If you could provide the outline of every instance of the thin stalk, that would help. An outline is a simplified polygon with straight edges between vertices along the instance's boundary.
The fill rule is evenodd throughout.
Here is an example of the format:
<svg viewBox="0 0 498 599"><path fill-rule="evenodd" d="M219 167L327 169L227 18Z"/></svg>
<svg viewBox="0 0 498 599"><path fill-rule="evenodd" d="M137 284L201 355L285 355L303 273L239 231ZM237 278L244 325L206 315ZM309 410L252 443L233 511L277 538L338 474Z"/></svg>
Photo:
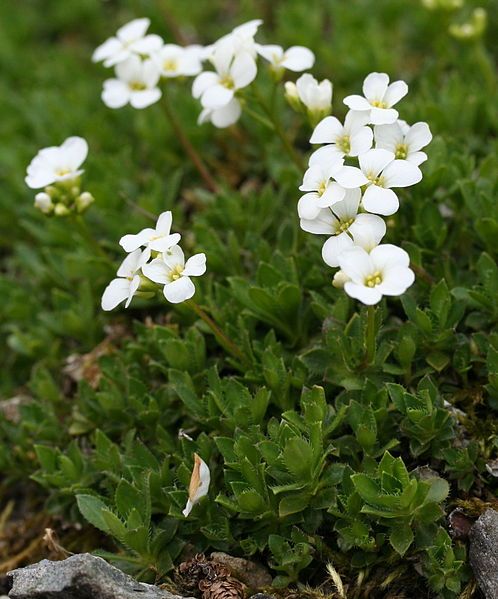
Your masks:
<svg viewBox="0 0 498 599"><path fill-rule="evenodd" d="M366 364L369 365L373 362L375 358L376 344L376 328L375 323L376 311L374 306L368 306L367 313L367 320L366 343Z"/></svg>
<svg viewBox="0 0 498 599"><path fill-rule="evenodd" d="M77 227L80 236L84 239L88 246L95 250L101 259L108 264L114 266L113 262L102 248L99 243L97 239L93 236L88 227L86 220L80 215L75 215L74 221Z"/></svg>
<svg viewBox="0 0 498 599"><path fill-rule="evenodd" d="M286 151L291 159L298 168L300 170L304 170L304 164L302 159L297 152L283 129L281 124L275 114L275 111L270 108L263 99L257 88L254 88L254 96L260 106L267 116L270 122L272 123L274 131L280 139Z"/></svg>
<svg viewBox="0 0 498 599"><path fill-rule="evenodd" d="M186 303L209 327L212 331L215 337L222 347L230 353L231 355L244 364L248 365L248 360L244 353L240 350L230 337L229 338L213 319L193 300L188 300Z"/></svg>
<svg viewBox="0 0 498 599"><path fill-rule="evenodd" d="M219 193L219 186L215 180L211 175L207 167L197 151L186 134L182 126L177 118L167 96L166 92L163 96L162 104L166 115L174 131L177 138L181 144L185 152L198 172L208 188L214 193Z"/></svg>

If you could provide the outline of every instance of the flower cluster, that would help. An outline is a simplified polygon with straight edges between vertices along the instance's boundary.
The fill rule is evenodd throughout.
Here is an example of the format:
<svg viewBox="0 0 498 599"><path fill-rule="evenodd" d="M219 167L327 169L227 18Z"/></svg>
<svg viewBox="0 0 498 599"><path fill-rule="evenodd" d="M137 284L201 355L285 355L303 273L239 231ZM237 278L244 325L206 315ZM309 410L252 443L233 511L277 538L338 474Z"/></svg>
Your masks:
<svg viewBox="0 0 498 599"><path fill-rule="evenodd" d="M135 295L149 297L162 287L163 296L171 303L180 303L193 297L196 288L190 278L204 274L206 270L206 256L202 253L194 255L186 261L182 250L178 244L181 238L179 233L171 233L172 213L168 211L160 215L154 228L145 228L137 234L129 234L122 237L119 243L128 254L117 271L117 277L109 283L103 294L101 304L103 310L110 311L124 301L127 308Z"/></svg>
<svg viewBox="0 0 498 599"><path fill-rule="evenodd" d="M103 101L109 108L120 108L128 104L137 109L143 109L157 102L163 96L158 84L161 78L167 79L197 75L201 70L201 61L204 50L199 46L182 47L175 44L165 44L160 36L146 33L151 21L145 17L129 22L118 30L115 36L110 38L95 50L93 56L93 62L102 62L107 67L114 67L115 77L105 81L102 94Z"/></svg>
<svg viewBox="0 0 498 599"><path fill-rule="evenodd" d="M369 305L378 303L384 295L401 295L414 282L414 273L409 267L409 255L402 249L390 244L379 245L386 232L386 225L381 216L393 215L399 209L399 200L396 189L414 185L423 178L419 167L428 157L422 150L433 138L427 124L420 122L410 126L398 118L398 111L393 107L408 93L408 86L402 81L389 82L389 76L383 73L372 73L365 78L362 95L350 95L343 100L350 109L342 124L335 116L327 116L317 125L310 139L311 144L323 144L311 156L300 190L305 192L297 204L301 228L310 233L329 236L322 247L322 258L327 265L340 268L334 278L334 285L345 289L347 294Z"/></svg>
<svg viewBox="0 0 498 599"><path fill-rule="evenodd" d="M81 167L87 156L88 146L86 140L80 137L70 137L65 140L61 146L54 146L45 148L39 151L28 167L25 182L32 189L45 189L35 195L35 207L45 214L53 214L57 216L64 216L74 213L83 213L95 200L89 192L81 190L81 176L83 171Z"/></svg>
<svg viewBox="0 0 498 599"><path fill-rule="evenodd" d="M194 97L200 100L203 109L199 117L199 123L210 122L217 127L223 128L234 124L241 115L242 107L238 92L251 84L257 76L257 59L258 55L267 60L273 73L278 80L286 69L297 72L310 68L314 63L314 54L306 47L294 46L286 50L277 45L260 45L254 39L262 20L254 20L237 27L229 34L222 37L210 47L206 48L206 58L215 70L204 70L194 81L192 92Z"/></svg>
<svg viewBox="0 0 498 599"><path fill-rule="evenodd" d="M149 19L142 18L134 20L120 28L116 34L96 49L93 55L94 62L103 62L104 66L114 68L115 77L104 81L102 99L109 108L120 108L128 104L137 109L146 108L161 99L162 93L159 84L161 79L196 76L192 89L193 98L199 99L202 107L198 120L199 124L209 122L219 128L225 128L236 122L241 114L240 92L256 79L258 54L267 61L276 80L281 78L285 69L298 72L311 68L314 63L314 54L306 47L294 46L285 50L277 45L260 45L254 39L262 20L254 20L241 25L209 46L192 45L184 47L164 42L159 35L147 34L150 23ZM215 70L202 70L205 61Z"/></svg>

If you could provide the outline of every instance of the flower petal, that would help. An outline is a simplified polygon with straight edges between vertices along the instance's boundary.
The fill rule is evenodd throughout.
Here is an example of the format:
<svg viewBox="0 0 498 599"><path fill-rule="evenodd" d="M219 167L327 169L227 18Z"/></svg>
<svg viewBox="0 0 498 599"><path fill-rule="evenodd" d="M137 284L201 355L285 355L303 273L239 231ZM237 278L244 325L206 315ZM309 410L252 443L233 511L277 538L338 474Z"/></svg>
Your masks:
<svg viewBox="0 0 498 599"><path fill-rule="evenodd" d="M369 181L363 172L358 167L342 166L334 175L334 177L339 184L343 187L347 189L359 188L363 185L367 184Z"/></svg>
<svg viewBox="0 0 498 599"><path fill-rule="evenodd" d="M369 305L374 305L378 303L382 298L382 294L380 290L380 285L372 288L349 281L345 283L344 288L345 292L351 297L360 301L364 304Z"/></svg>
<svg viewBox="0 0 498 599"><path fill-rule="evenodd" d="M375 248L380 243L386 232L386 225L384 220L380 217L373 214L361 213L356 218L354 223L349 228L349 232L353 237L355 245L357 245L369 252Z"/></svg>
<svg viewBox="0 0 498 599"><path fill-rule="evenodd" d="M338 260L341 270L353 281L361 285L362 285L367 277L374 272L374 265L368 253L363 248L355 247L346 252L342 253Z"/></svg>
<svg viewBox="0 0 498 599"><path fill-rule="evenodd" d="M92 58L92 62L100 62L109 58L114 55L118 53L122 46L121 42L115 37L111 37L102 44L97 47L93 53Z"/></svg>
<svg viewBox="0 0 498 599"><path fill-rule="evenodd" d="M398 118L399 114L397 110L390 108L381 108L375 107L371 109L370 118L370 122L375 125L386 124L390 124L395 122Z"/></svg>
<svg viewBox="0 0 498 599"><path fill-rule="evenodd" d="M65 155L65 159L67 166L76 171L86 159L88 152L88 145L85 139L81 137L74 136L66 139L62 145L61 148Z"/></svg>
<svg viewBox="0 0 498 599"><path fill-rule="evenodd" d="M167 251L170 248L178 244L181 239L181 234L176 233L165 236L162 236L149 242L149 248L154 251L163 252Z"/></svg>
<svg viewBox="0 0 498 599"><path fill-rule="evenodd" d="M376 270L382 270L384 275L389 269L396 267L401 267L408 268L410 261L409 254L401 248L392 244L382 244L372 250L370 255Z"/></svg>
<svg viewBox="0 0 498 599"><path fill-rule="evenodd" d="M312 220L316 218L320 212L320 208L318 204L319 195L315 192L310 192L303 195L299 200L297 207L298 215L301 219Z"/></svg>
<svg viewBox="0 0 498 599"><path fill-rule="evenodd" d="M142 271L145 276L152 281L159 284L166 284L170 282L169 275L171 270L165 263L162 258L154 258L149 264L145 264L142 268Z"/></svg>
<svg viewBox="0 0 498 599"><path fill-rule="evenodd" d="M384 96L384 102L390 107L391 107L401 100L408 92L408 87L406 83L402 79L394 82L389 85Z"/></svg>
<svg viewBox="0 0 498 599"><path fill-rule="evenodd" d="M117 271L117 277L133 277L142 264L141 265L143 252L138 248L129 254L123 261Z"/></svg>
<svg viewBox="0 0 498 599"><path fill-rule="evenodd" d="M145 228L137 234L129 234L124 236L120 239L119 243L124 250L129 253L134 251L143 245L146 245L149 241L156 233L155 229L149 228Z"/></svg>
<svg viewBox="0 0 498 599"><path fill-rule="evenodd" d="M335 215L342 221L347 221L356 218L361 198L361 191L358 187L354 189L348 189L345 194L342 200L334 205L332 209Z"/></svg>
<svg viewBox="0 0 498 599"><path fill-rule="evenodd" d="M203 275L206 271L206 255L203 253L199 253L189 258L185 264L185 267L182 275L188 277L193 276L199 276Z"/></svg>
<svg viewBox="0 0 498 599"><path fill-rule="evenodd" d="M101 301L101 306L104 311L109 311L113 309L128 298L130 287L130 280L123 278L116 278L109 283L104 291Z"/></svg>
<svg viewBox="0 0 498 599"><path fill-rule="evenodd" d="M139 275L135 275L131 281L129 285L129 291L127 299L125 304L125 308L128 308L137 290L139 289L141 280Z"/></svg>
<svg viewBox="0 0 498 599"><path fill-rule="evenodd" d="M147 18L139 18L131 21L119 28L116 35L121 41L125 42L129 42L134 41L144 36L150 24L150 20Z"/></svg>
<svg viewBox="0 0 498 599"><path fill-rule="evenodd" d="M156 231L163 235L169 235L171 230L172 222L172 211L165 211L160 214L157 220L156 225Z"/></svg>
<svg viewBox="0 0 498 599"><path fill-rule="evenodd" d="M379 187L375 185L371 185L367 189L362 199L362 207L368 212L385 216L393 215L399 208L399 201L397 195L390 189Z"/></svg>
<svg viewBox="0 0 498 599"><path fill-rule="evenodd" d="M317 217L311 220L305 219L300 219L300 226L305 231L314 234L334 235L337 229L338 221L329 209L323 209L318 213Z"/></svg>
<svg viewBox="0 0 498 599"><path fill-rule="evenodd" d="M301 72L312 68L315 61L315 54L309 49L302 46L293 46L286 50L281 65L287 69L296 72Z"/></svg>
<svg viewBox="0 0 498 599"><path fill-rule="evenodd" d="M163 291L165 298L170 302L175 304L180 303L189 299L195 294L195 287L189 277L185 276L182 276L178 279L165 285Z"/></svg>
<svg viewBox="0 0 498 599"><path fill-rule="evenodd" d="M204 92L210 87L214 86L219 82L220 78L218 74L214 72L210 71L206 71L199 74L194 80L192 88L192 93L193 97L197 99L201 97Z"/></svg>
<svg viewBox="0 0 498 599"><path fill-rule="evenodd" d="M201 99L201 103L203 107L211 109L217 109L226 106L231 101L234 96L234 89L229 89L219 83L208 88L203 94Z"/></svg>
<svg viewBox="0 0 498 599"><path fill-rule="evenodd" d="M321 208L324 208L333 206L337 203L342 201L345 195L346 191L344 187L333 181L329 182L324 192L318 199L317 205Z"/></svg>
<svg viewBox="0 0 498 599"><path fill-rule="evenodd" d="M158 88L154 88L152 89L143 90L139 91L135 91L130 94L130 103L133 108L138 109L142 109L147 107L155 103L161 98L162 94L161 90Z"/></svg>
<svg viewBox="0 0 498 599"><path fill-rule="evenodd" d="M404 144L404 135L401 127L398 122L390 124L378 125L374 126L374 131L376 148L385 149L394 153L396 152L396 147L400 144Z"/></svg>
<svg viewBox="0 0 498 599"><path fill-rule="evenodd" d="M221 108L213 110L211 114L211 121L214 126L218 128L225 128L230 126L236 122L240 117L242 111L240 103L235 97L226 105Z"/></svg>
<svg viewBox="0 0 498 599"><path fill-rule="evenodd" d="M114 109L120 108L126 105L130 98L130 91L128 87L124 82L117 79L110 79L105 81L101 96L102 100L107 107Z"/></svg>
<svg viewBox="0 0 498 599"><path fill-rule="evenodd" d="M363 94L370 102L375 101L382 101L388 88L389 80L389 76L384 73L373 72L366 77L363 84Z"/></svg>
<svg viewBox="0 0 498 599"><path fill-rule="evenodd" d="M410 152L414 152L418 151L430 143L432 139L432 134L429 127L427 123L423 122L418 122L411 127L406 135L405 141L408 147Z"/></svg>
<svg viewBox="0 0 498 599"><path fill-rule="evenodd" d="M417 152L409 153L406 159L410 162L418 166L423 163L428 159L427 153L420 151Z"/></svg>
<svg viewBox="0 0 498 599"><path fill-rule="evenodd" d="M371 128L365 126L351 134L350 139L350 150L348 156L355 157L366 152L371 149L373 141L373 133Z"/></svg>
<svg viewBox="0 0 498 599"><path fill-rule="evenodd" d="M343 134L343 126L337 118L332 116L328 116L321 120L316 126L310 139L310 144L319 144L334 143L339 136Z"/></svg>
<svg viewBox="0 0 498 599"><path fill-rule="evenodd" d="M407 187L418 183L422 178L422 173L418 166L406 160L393 160L384 170L382 174L384 181L384 185L389 188L394 187Z"/></svg>
<svg viewBox="0 0 498 599"><path fill-rule="evenodd" d="M343 158L344 154L335 144L329 144L331 145L326 145L319 148L312 153L309 160L309 166L311 166L319 164L326 167L331 168L335 165L339 166L338 165L339 161Z"/></svg>
<svg viewBox="0 0 498 599"><path fill-rule="evenodd" d="M230 68L230 74L234 82L236 89L240 89L250 84L255 78L257 74L257 67L254 58L247 52L243 52L236 56Z"/></svg>
<svg viewBox="0 0 498 599"><path fill-rule="evenodd" d="M354 243L350 236L345 231L336 236L331 237L327 239L322 248L322 257L324 261L328 266L335 267L339 267L339 257L342 253L351 249L354 247Z"/></svg>
<svg viewBox="0 0 498 599"><path fill-rule="evenodd" d="M394 161L395 157L394 153L388 151L383 149L372 149L367 152L359 156L359 163L362 172L373 177L377 177L390 163Z"/></svg>
<svg viewBox="0 0 498 599"><path fill-rule="evenodd" d="M379 286L381 291L384 295L395 296L401 295L414 283L415 279L414 273L410 268L397 266L391 268L384 276L381 285Z"/></svg>
<svg viewBox="0 0 498 599"><path fill-rule="evenodd" d="M350 95L344 98L343 103L347 106L352 110L357 111L370 111L372 108L371 104L363 96L357 95Z"/></svg>

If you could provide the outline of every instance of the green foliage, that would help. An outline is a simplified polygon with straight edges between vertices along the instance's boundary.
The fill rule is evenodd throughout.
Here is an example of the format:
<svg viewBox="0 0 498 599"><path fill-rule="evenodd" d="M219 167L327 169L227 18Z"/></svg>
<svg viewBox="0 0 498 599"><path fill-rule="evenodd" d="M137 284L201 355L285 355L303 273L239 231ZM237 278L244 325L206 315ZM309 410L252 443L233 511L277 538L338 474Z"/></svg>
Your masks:
<svg viewBox="0 0 498 599"><path fill-rule="evenodd" d="M322 581L325 561L341 564L341 576L351 582L385 568L408 567L437 597L456 598L470 576L464 546L448 536L445 517L457 500L489 497L498 487L484 466L498 448L498 266L498 163L495 50L490 44L498 3L488 0L489 39L465 42L449 37L445 13L429 12L418 2L360 0L356 3L291 0L285 2L235 3L228 19L224 2L166 3L34 0L21 8L12 0L0 3L0 48L2 124L0 223L0 326L1 362L0 471L5 487L33 478L45 492L47 510L71 520L89 523L115 542L115 552L104 554L147 581L170 573L186 544L198 551L220 550L269 562L278 587ZM300 232L295 209L301 174L288 160L275 137L246 114L232 133L196 126L198 109L185 82L171 87L171 100L191 140L224 185L219 195L206 192L157 106L144 111L106 109L98 97L104 73L90 61L91 50L123 23L136 16L150 16L155 31L171 41L177 22L188 39L197 30L200 44L211 42L242 21L263 15L267 22L261 40L288 45L303 43L318 54L314 74L334 81L334 115L344 117L343 96L357 91L368 71L386 71L409 82L411 91L401 107L407 122L428 121L434 134L421 184L401 194L403 209L389 220L386 241L401 245L409 252L418 280L401 299L384 300L377 310L375 357L366 358L367 312L330 284L332 273L320 260L319 240ZM119 260L117 239L150 224L147 214L172 209L187 251L205 251L209 273L199 282L196 298L242 353L244 361L228 354L207 326L183 304L174 309L159 299L134 301L129 311L104 315L99 299ZM85 135L91 146L84 179L96 201L85 217L88 230L76 222L48 219L35 211L22 177L34 152L74 134ZM210 493L183 517L195 452L211 469ZM278 96L277 105L300 153L307 152L310 131ZM2 400L18 399L13 416ZM106 255L96 254L92 235ZM269 81L263 80L261 93L269 92Z"/></svg>

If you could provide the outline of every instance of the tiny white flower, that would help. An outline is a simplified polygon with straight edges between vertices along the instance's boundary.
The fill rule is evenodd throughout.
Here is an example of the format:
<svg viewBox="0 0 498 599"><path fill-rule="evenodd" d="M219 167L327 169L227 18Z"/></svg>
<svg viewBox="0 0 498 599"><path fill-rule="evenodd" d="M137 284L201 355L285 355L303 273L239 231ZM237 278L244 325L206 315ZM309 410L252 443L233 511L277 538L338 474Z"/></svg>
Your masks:
<svg viewBox="0 0 498 599"><path fill-rule="evenodd" d="M198 46L190 47L184 47L174 44L166 44L150 57L156 65L161 75L166 78L171 78L183 76L193 76L198 74L202 71L201 56Z"/></svg>
<svg viewBox="0 0 498 599"><path fill-rule="evenodd" d="M138 249L129 254L122 263L117 272L117 278L111 281L106 288L103 294L101 302L101 306L103 310L108 311L112 310L122 302L126 300L125 307L127 308L140 285L140 276L138 272L149 258L150 254L148 250L142 251Z"/></svg>
<svg viewBox="0 0 498 599"><path fill-rule="evenodd" d="M315 56L311 50L302 46L293 46L284 51L282 47L278 45L257 45L257 50L258 54L268 61L274 69L287 69L296 72L300 72L311 69L315 61Z"/></svg>
<svg viewBox="0 0 498 599"><path fill-rule="evenodd" d="M254 40L256 34L259 27L263 22L261 19L255 19L237 26L230 33L223 36L219 39L211 46L208 58L220 47L224 47L224 51L233 53L235 55L241 53L247 53L255 60L257 53L257 46Z"/></svg>
<svg viewBox="0 0 498 599"><path fill-rule="evenodd" d="M98 47L94 52L92 58L94 62L103 62L105 67L110 67L126 60L133 55L137 55L147 56L158 50L163 45L163 40L157 35L152 34L146 35L146 32L150 24L150 20L146 18L139 18L131 21L120 28L117 32L115 37L111 37Z"/></svg>
<svg viewBox="0 0 498 599"><path fill-rule="evenodd" d="M296 83L297 92L301 101L308 110L313 113L325 113L330 111L332 103L332 91L333 93L332 83L326 79L319 83L311 74L305 73L299 77Z"/></svg>
<svg viewBox="0 0 498 599"><path fill-rule="evenodd" d="M25 181L28 186L33 189L39 189L56 182L64 181L74 179L83 173L80 167L87 157L88 151L88 145L85 139L78 137L70 137L65 140L61 146L55 146L42 149L38 153L27 168L27 174Z"/></svg>
<svg viewBox="0 0 498 599"><path fill-rule="evenodd" d="M195 294L195 286L189 277L196 276L200 276L206 272L206 257L204 253L194 255L185 262L184 254L179 246L175 245L163 253L161 257L156 258L141 269L145 276L156 283L164 285L163 292L166 299L172 303L180 303L189 299Z"/></svg>
<svg viewBox="0 0 498 599"><path fill-rule="evenodd" d="M358 188L347 191L344 199L329 208L321 210L314 219L301 219L300 224L302 229L310 233L329 236L322 249L322 257L325 263L332 267L339 266L339 257L341 253L355 246L360 246L369 251L378 245L386 232L386 226L384 220L378 216L372 214L358 213L361 197L361 192Z"/></svg>
<svg viewBox="0 0 498 599"><path fill-rule="evenodd" d="M206 463L196 454L194 454L194 465L189 486L189 497L185 508L182 513L186 517L188 517L194 506L200 499L208 494L210 483L210 470Z"/></svg>
<svg viewBox="0 0 498 599"><path fill-rule="evenodd" d="M394 153L396 159L405 160L413 163L418 166L427 160L427 156L425 152L419 151L431 142L432 136L428 124L424 122L419 122L409 127L405 121L399 120L393 124L383 125L375 125L374 130L376 148L386 149Z"/></svg>
<svg viewBox="0 0 498 599"><path fill-rule="evenodd" d="M158 101L161 97L161 91L157 86L160 78L160 74L157 67L151 59L141 60L138 56L132 55L127 60L116 65L115 70L117 78L105 80L102 95L102 99L106 106L113 109L120 108L129 103L133 108L142 109L147 107Z"/></svg>
<svg viewBox="0 0 498 599"><path fill-rule="evenodd" d="M145 228L137 234L129 234L124 236L120 239L119 243L126 252L132 252L144 245L150 251L164 252L173 246L179 243L181 236L177 233L171 234L172 216L171 211L166 211L159 215L155 228Z"/></svg>
<svg viewBox="0 0 498 599"><path fill-rule="evenodd" d="M359 300L364 304L371 305L378 303L383 295L396 296L403 294L413 283L415 279L414 273L409 267L409 256L406 251L396 246L388 244L378 246L369 253L361 247L355 247L342 253L339 257L339 265L344 276L349 277L349 281L345 282L344 289L349 296Z"/></svg>
<svg viewBox="0 0 498 599"><path fill-rule="evenodd" d="M35 195L35 201L34 203L35 207L43 213L46 214L50 213L54 208L51 197L45 192L40 192Z"/></svg>
<svg viewBox="0 0 498 599"><path fill-rule="evenodd" d="M408 87L406 83L400 80L389 84L389 76L384 73L378 73L374 72L369 74L365 79L363 85L363 92L364 96L356 95L347 96L343 102L351 109L357 111L366 111L369 116L369 121L373 124L387 124L394 123L398 118L398 112L392 107L406 95L408 91Z"/></svg>
<svg viewBox="0 0 498 599"><path fill-rule="evenodd" d="M310 140L310 144L328 144L317 150L311 155L309 163L310 165L320 161L332 159L335 155L344 156L355 157L367 151L372 147L373 135L372 129L366 125L368 122L368 115L364 112L349 111L345 118L343 126L336 117L330 116L325 117L315 128Z"/></svg>
<svg viewBox="0 0 498 599"><path fill-rule="evenodd" d="M338 270L334 275L333 279L332 284L335 288L342 289L343 289L346 282L350 281L349 277L342 272L344 271Z"/></svg>
<svg viewBox="0 0 498 599"><path fill-rule="evenodd" d="M236 122L240 117L242 109L239 101L234 97L228 104L220 108L214 109L204 108L198 118L198 124L202 124L210 121L216 128L225 128L230 126Z"/></svg>
<svg viewBox="0 0 498 599"><path fill-rule="evenodd" d="M391 188L406 187L416 184L422 179L422 174L418 166L405 160L396 160L394 153L381 149L372 149L359 156L360 168L347 166L339 170L335 175L336 180L344 187L349 188L359 187L366 184L367 188L362 199L362 206L366 211L386 216L394 214L399 209L399 200L396 194Z"/></svg>
<svg viewBox="0 0 498 599"><path fill-rule="evenodd" d="M236 91L249 85L256 78L257 70L255 61L248 52L242 52L238 54L234 54L231 48L221 45L215 49L211 61L217 72L205 71L198 75L193 83L192 92L194 98L200 98L203 108L216 109L226 106L234 97Z"/></svg>
<svg viewBox="0 0 498 599"><path fill-rule="evenodd" d="M302 183L298 190L306 192L300 199L298 203L298 213L300 218L309 219L313 219L317 216L321 209L331 206L343 199L345 194L345 189L335 181L331 179L337 171L343 164L342 158L336 156L334 161L327 163L320 163L310 166L305 173Z"/></svg>

